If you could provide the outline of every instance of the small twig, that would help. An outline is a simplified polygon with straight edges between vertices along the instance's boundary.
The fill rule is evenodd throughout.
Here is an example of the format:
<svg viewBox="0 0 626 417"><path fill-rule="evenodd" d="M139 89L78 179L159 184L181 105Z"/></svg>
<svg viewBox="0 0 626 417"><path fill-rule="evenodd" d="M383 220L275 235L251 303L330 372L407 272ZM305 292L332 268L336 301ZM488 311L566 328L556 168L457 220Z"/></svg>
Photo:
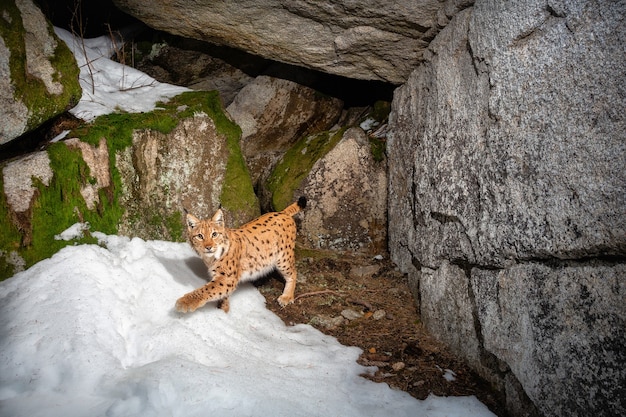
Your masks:
<svg viewBox="0 0 626 417"><path fill-rule="evenodd" d="M95 94L95 82L94 78L93 69L90 61L88 57L87 50L84 40L85 36L85 27L83 23L82 4L80 0L75 0L74 5L72 16L70 23L70 27L71 31L74 35L79 37L81 43L82 51L84 55L87 67L92 81L91 86L92 94ZM74 28L74 21L77 21L78 25L78 36Z"/></svg>
<svg viewBox="0 0 626 417"><path fill-rule="evenodd" d="M351 299L352 298L345 300L349 303L359 305L363 307L368 311L374 311L373 306L368 302L363 300Z"/></svg>
<svg viewBox="0 0 626 417"><path fill-rule="evenodd" d="M139 89L146 87L152 87L156 85L157 81L155 80L154 80L149 83L136 85L136 83L140 81L140 79L134 80L130 87L126 87L120 86L120 87L119 91L123 92L132 90ZM121 81L122 85L123 83L123 79L119 81Z"/></svg>
<svg viewBox="0 0 626 417"><path fill-rule="evenodd" d="M319 291L315 291L301 294L295 297L294 300L295 301L301 298L312 296L328 294L340 295L337 291L329 290L323 290Z"/></svg>

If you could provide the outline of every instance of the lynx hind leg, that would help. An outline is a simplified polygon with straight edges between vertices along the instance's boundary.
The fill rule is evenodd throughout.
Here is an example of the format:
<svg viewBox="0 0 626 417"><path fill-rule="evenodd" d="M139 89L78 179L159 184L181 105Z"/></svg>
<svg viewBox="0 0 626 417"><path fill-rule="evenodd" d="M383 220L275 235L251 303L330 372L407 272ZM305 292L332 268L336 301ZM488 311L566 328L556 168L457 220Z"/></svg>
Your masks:
<svg viewBox="0 0 626 417"><path fill-rule="evenodd" d="M285 281L285 286L282 294L277 300L281 307L284 307L290 304L294 301L294 296L296 284L297 274L295 266L295 260L292 254L291 259L283 261L278 263L277 268L280 273L283 277Z"/></svg>

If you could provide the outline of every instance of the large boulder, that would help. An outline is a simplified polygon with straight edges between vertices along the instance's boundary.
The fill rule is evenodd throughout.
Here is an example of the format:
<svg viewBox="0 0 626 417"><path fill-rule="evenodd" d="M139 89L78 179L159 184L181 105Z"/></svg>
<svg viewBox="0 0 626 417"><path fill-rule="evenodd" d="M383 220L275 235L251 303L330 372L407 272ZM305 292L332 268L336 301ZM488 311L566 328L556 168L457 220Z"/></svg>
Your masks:
<svg viewBox="0 0 626 417"><path fill-rule="evenodd" d="M425 325L504 392L512 415L586 416L591 415L624 415L626 408L620 390L626 380L624 338L626 320L624 257L626 250L626 154L624 150L626 125L625 56L622 49L626 41L625 10L618 3L574 1L564 3L479 1L471 8L460 12L432 42L424 62L411 75L407 83L396 91L390 120L391 132L387 149L389 160L389 246L392 257L410 277Z"/></svg>
<svg viewBox="0 0 626 417"><path fill-rule="evenodd" d="M313 89L288 80L265 76L258 76L241 90L227 108L227 112L242 129L241 147L254 184L258 187L265 181L278 161L297 140L314 132L325 131L331 128L340 117L344 102L339 99L321 94Z"/></svg>
<svg viewBox="0 0 626 417"><path fill-rule="evenodd" d="M8 142L33 129L76 104L82 95L78 80L79 71L75 59L65 44L57 38L51 25L31 0L16 0L14 1L3 1L0 6L0 90L0 145Z"/></svg>
<svg viewBox="0 0 626 417"><path fill-rule="evenodd" d="M235 3L227 2L157 1L147 2L136 0L114 0L115 4L124 11L141 20L151 27L181 36L233 47L274 60L353 78L384 81L399 84L406 80L412 69L421 60L423 51L437 32L460 7L464 7L467 2L452 0L444 2L437 0L424 0L408 2L392 2L376 0L352 0L347 2L273 1L246 0Z"/></svg>
<svg viewBox="0 0 626 417"><path fill-rule="evenodd" d="M301 224L301 232L303 239L310 247L344 251L347 250L375 254L386 252L387 235L386 231L387 217L387 172L386 160L376 161L367 135L360 127L347 129L341 139L333 149L315 163L310 172L301 184L296 194L306 196L310 201Z"/></svg>
<svg viewBox="0 0 626 417"><path fill-rule="evenodd" d="M232 150L229 145L227 136L217 130L214 120L205 113L196 113L192 117L184 119L171 132L163 133L153 130L134 130L132 145L116 155L116 165L121 174L123 192L120 197L120 203L126 209L120 224L119 233L124 235L173 240L181 240L181 227L172 227L172 224L182 226L181 210L184 208L200 217L210 217L219 206L224 206L229 227L234 227L251 220L260 214L250 179L243 163L228 165ZM240 184L230 184L240 196L235 208L224 196L225 181L239 177ZM240 173L231 172L228 179L227 167L232 170L243 169ZM242 158L240 153L234 157Z"/></svg>

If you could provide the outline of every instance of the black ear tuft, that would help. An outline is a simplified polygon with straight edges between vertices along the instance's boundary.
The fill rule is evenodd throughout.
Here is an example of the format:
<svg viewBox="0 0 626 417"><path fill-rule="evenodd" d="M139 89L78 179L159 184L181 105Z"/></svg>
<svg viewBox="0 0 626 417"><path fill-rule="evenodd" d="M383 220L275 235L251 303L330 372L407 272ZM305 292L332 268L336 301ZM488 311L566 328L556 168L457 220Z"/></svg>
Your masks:
<svg viewBox="0 0 626 417"><path fill-rule="evenodd" d="M198 218L189 213L187 213L186 216L186 220L188 228L194 228L200 221Z"/></svg>
<svg viewBox="0 0 626 417"><path fill-rule="evenodd" d="M297 205L302 209L306 208L307 202L307 201L306 197L302 196L298 198Z"/></svg>

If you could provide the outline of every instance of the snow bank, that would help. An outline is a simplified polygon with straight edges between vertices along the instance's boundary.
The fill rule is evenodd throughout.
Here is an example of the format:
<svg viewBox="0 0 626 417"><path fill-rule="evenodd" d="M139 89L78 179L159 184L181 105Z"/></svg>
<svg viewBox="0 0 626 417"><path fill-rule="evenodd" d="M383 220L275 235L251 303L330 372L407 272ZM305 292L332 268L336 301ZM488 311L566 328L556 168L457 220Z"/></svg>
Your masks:
<svg viewBox="0 0 626 417"><path fill-rule="evenodd" d="M115 52L114 45L110 38L104 36L91 39L82 39L63 29L54 27L56 35L65 42L73 53L80 69L79 81L83 92L82 97L77 106L70 110L73 115L86 121L90 121L101 115L120 111L133 112L147 112L153 110L156 102L163 101L189 90L188 88L158 82L147 74L109 59Z"/></svg>
<svg viewBox="0 0 626 417"><path fill-rule="evenodd" d="M98 235L106 247L87 245L69 247L0 284L0 415L5 416L241 416L493 416L475 397L445 398L431 397L425 401L419 401L402 392L360 377L367 369L355 363L361 350L345 346L307 325L287 326L265 307L262 295L252 286L243 286L231 297L231 311L227 315L212 303L192 314L180 315L173 308L175 300L184 293L204 283L205 266L186 244Z"/></svg>

